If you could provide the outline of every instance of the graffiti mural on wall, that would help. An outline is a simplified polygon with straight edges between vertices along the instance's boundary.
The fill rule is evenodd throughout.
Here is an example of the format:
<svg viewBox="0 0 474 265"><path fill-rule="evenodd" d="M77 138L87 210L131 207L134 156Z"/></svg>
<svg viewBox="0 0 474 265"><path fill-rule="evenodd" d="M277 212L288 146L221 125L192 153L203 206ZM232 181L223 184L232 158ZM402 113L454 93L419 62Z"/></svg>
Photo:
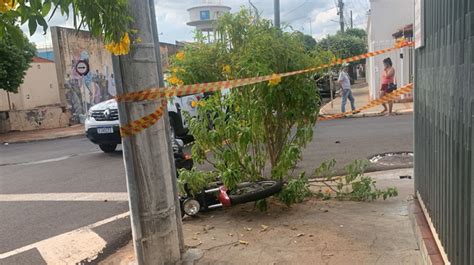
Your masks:
<svg viewBox="0 0 474 265"><path fill-rule="evenodd" d="M56 68L58 72L58 82L60 86L60 91L61 103L66 106L71 118L69 123L83 123L91 106L111 98L116 95L116 91L112 66L112 58L110 53L104 49L104 45L100 38L95 38L91 36L89 32L60 27L52 27L51 32L55 57Z"/></svg>
<svg viewBox="0 0 474 265"><path fill-rule="evenodd" d="M68 71L66 80L65 81L66 97L71 115L71 121L76 123L79 122L83 122L85 116L90 107L100 102L110 99L116 95L116 90L114 78L112 70L108 65L102 65L104 69L98 69L93 65L89 64L90 58L88 51L82 51L78 54L73 54L72 57L71 67ZM83 68L84 65L89 68L86 72Z"/></svg>
<svg viewBox="0 0 474 265"><path fill-rule="evenodd" d="M60 88L61 103L67 106L71 118L69 123L83 123L91 106L116 96L116 89L112 64L112 56L105 48L101 39L91 37L90 32L58 27L52 27L51 30L55 57L56 69L58 69L58 81ZM169 57L174 55L183 45L179 45L164 43L160 43L160 52L163 71L166 72L169 62Z"/></svg>

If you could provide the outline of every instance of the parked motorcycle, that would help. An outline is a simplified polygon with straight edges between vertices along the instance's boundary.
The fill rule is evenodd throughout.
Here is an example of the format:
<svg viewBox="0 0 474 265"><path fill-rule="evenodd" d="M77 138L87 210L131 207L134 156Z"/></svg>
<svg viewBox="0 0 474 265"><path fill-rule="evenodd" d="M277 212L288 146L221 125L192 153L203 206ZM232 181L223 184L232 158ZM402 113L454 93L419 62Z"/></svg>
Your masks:
<svg viewBox="0 0 474 265"><path fill-rule="evenodd" d="M235 189L230 190L225 187L222 182L211 183L208 188L193 196L185 184L184 188L187 194L180 198L180 202L182 217L186 215L193 216L200 212L208 211L214 209L225 207L230 207L239 204L261 200L271 196L281 191L283 183L281 181L267 180L263 180L255 182L246 182L238 184Z"/></svg>

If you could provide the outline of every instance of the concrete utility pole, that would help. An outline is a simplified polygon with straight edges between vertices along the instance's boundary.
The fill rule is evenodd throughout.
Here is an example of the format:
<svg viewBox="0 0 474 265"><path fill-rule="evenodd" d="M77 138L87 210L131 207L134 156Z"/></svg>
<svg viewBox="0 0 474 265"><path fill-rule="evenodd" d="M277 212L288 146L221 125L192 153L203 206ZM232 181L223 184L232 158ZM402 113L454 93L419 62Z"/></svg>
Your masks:
<svg viewBox="0 0 474 265"><path fill-rule="evenodd" d="M352 11L351 9L350 14L351 28L352 30L353 26L353 16Z"/></svg>
<svg viewBox="0 0 474 265"><path fill-rule="evenodd" d="M275 27L280 28L280 1L278 0L274 0L274 21Z"/></svg>
<svg viewBox="0 0 474 265"><path fill-rule="evenodd" d="M138 264L175 264L181 260L183 249L182 226L178 198L174 162L170 138L168 115L166 111L162 118L153 126L133 136L123 138L123 151L127 182L133 239ZM128 55L113 58L117 89L119 94L133 92L152 87L163 86L159 44L154 5L154 0L129 0L129 7L134 21L130 27L138 30L137 37L141 37L142 43L132 44L131 49ZM119 103L120 125L124 125L138 118L152 113L160 104L156 102L137 102L133 103Z"/></svg>
<svg viewBox="0 0 474 265"><path fill-rule="evenodd" d="M344 33L344 5L343 0L338 0L338 6L339 8L338 13L340 20L340 29L341 33Z"/></svg>

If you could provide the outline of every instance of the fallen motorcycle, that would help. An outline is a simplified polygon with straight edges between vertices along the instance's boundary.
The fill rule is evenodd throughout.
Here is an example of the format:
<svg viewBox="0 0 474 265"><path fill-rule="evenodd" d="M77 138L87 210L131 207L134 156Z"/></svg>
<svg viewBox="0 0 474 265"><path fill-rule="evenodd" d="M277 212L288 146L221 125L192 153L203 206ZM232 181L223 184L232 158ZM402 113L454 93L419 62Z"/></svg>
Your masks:
<svg viewBox="0 0 474 265"><path fill-rule="evenodd" d="M186 194L180 198L180 202L182 217L186 215L193 216L200 212L204 212L214 209L225 207L230 207L239 204L261 200L271 196L281 191L283 183L281 181L269 180L260 180L262 181L250 182L246 182L238 184L235 189L227 189L222 182L216 182L209 184L208 188L192 196L186 184L184 187Z"/></svg>

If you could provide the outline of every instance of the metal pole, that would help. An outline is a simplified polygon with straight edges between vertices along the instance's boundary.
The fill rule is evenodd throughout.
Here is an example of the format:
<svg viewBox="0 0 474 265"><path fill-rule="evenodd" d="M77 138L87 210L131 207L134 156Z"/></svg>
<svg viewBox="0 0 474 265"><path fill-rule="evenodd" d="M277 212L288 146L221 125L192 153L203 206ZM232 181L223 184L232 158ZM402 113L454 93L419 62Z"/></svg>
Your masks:
<svg viewBox="0 0 474 265"><path fill-rule="evenodd" d="M335 86L332 74L329 75L330 81L330 89L331 103L330 101L331 105L331 109L335 108L334 107L333 103L334 101L334 90Z"/></svg>
<svg viewBox="0 0 474 265"><path fill-rule="evenodd" d="M353 27L353 17L352 10L350 10L350 14L351 26L351 30Z"/></svg>
<svg viewBox="0 0 474 265"><path fill-rule="evenodd" d="M177 190L174 164L170 138L168 114L166 110L164 116L153 126L133 136L124 138L122 143L128 190L133 241L138 264L175 264L180 261L183 249L182 227ZM163 78L162 73L154 5L154 0L129 0L131 14L134 19L131 28L139 29L136 37L141 37L142 42L133 44L128 55L113 58L114 71L116 80L117 92L120 94L132 92L151 87L163 86ZM125 125L136 119L151 113L160 105L156 102L144 102L128 103L118 102L121 126Z"/></svg>
<svg viewBox="0 0 474 265"><path fill-rule="evenodd" d="M274 19L275 27L280 28L280 1L278 0L274 0Z"/></svg>
<svg viewBox="0 0 474 265"><path fill-rule="evenodd" d="M344 33L344 4L342 0L339 0L338 5L339 9L339 13L338 13L340 20L340 29L341 33Z"/></svg>

